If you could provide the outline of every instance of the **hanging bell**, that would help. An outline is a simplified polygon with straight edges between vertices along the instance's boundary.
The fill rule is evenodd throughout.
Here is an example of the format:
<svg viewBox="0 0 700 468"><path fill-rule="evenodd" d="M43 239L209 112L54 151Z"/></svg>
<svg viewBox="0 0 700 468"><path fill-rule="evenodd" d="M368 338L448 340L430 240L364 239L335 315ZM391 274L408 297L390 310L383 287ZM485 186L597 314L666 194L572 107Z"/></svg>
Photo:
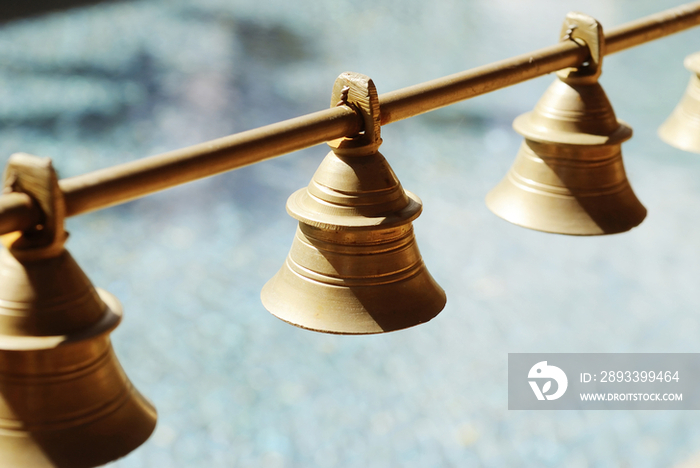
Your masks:
<svg viewBox="0 0 700 468"><path fill-rule="evenodd" d="M684 65L692 74L689 84L681 101L671 115L659 129L659 135L661 139L670 145L685 151L700 153L700 52L689 56L684 60Z"/></svg>
<svg viewBox="0 0 700 468"><path fill-rule="evenodd" d="M90 467L102 465L125 455L143 443L154 430L157 416L154 408L133 386L122 369L113 351L109 334L121 321L122 309L115 297L105 291L95 288L63 246L67 235L63 229L64 204L50 160L26 155L12 155L5 174L5 189L29 193L43 210L44 220L39 227L23 233L12 233L1 237L4 247L0 252L0 468L33 467Z"/></svg>
<svg viewBox="0 0 700 468"><path fill-rule="evenodd" d="M627 231L640 224L646 215L646 210L638 200L627 179L621 153L621 144L632 136L631 128L617 119L610 103L598 81L600 75L604 36L601 27L594 18L578 13L569 13L562 29L561 40L572 40L591 49L590 59L580 67L557 71L558 78L547 90L532 112L519 116L513 124L516 131L524 136L524 141L508 174L487 196L486 203L490 210L511 223L532 229L554 233L574 235L596 235L617 233Z"/></svg>
<svg viewBox="0 0 700 468"><path fill-rule="evenodd" d="M387 332L410 327L430 320L442 310L446 302L445 293L433 279L423 262L415 240L412 222L421 213L422 205L418 197L404 190L386 160L377 150L381 143L378 100L374 83L364 75L345 73L336 80L331 105L350 105L364 117L365 131L354 138L342 138L328 143L332 149L318 169L309 185L290 196L286 211L300 222L290 252L281 270L263 287L261 296L263 305L278 318L297 326L316 331L341 334L367 334Z"/></svg>

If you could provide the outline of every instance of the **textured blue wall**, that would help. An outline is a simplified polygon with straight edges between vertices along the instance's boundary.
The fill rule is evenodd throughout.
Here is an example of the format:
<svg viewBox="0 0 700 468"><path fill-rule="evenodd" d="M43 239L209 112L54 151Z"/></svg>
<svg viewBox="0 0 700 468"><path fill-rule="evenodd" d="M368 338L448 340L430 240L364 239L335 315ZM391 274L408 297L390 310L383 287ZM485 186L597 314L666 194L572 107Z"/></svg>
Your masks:
<svg viewBox="0 0 700 468"><path fill-rule="evenodd" d="M521 139L510 127L514 117L531 109L553 78L545 77L384 128L382 150L405 187L423 198L424 212L414 225L428 269L448 293L448 307L429 324L383 336L347 337L316 334L286 325L263 310L258 291L283 263L297 223L284 213L287 195L307 184L328 148L320 146L68 221L71 237L68 247L95 284L116 293L125 306L125 321L112 336L120 360L137 387L157 405L160 417L157 431L145 445L113 466L123 467L571 467L674 467L698 454L700 427L695 412L547 412L507 411L507 352L700 352L700 237L700 158L665 146L655 132L682 94L689 76L681 60L700 48L700 31L690 31L606 58L601 81L619 117L634 127L635 137L623 146L626 168L637 195L650 211L646 222L629 233L596 239L555 236L515 227L489 213L482 200L510 166ZM52 157L63 178L326 108L335 76L349 70L371 75L381 93L537 49L555 42L566 11L584 11L611 27L674 5L662 0L607 0L335 1L150 0L100 5L10 23L0 27L0 163L16 150Z"/></svg>

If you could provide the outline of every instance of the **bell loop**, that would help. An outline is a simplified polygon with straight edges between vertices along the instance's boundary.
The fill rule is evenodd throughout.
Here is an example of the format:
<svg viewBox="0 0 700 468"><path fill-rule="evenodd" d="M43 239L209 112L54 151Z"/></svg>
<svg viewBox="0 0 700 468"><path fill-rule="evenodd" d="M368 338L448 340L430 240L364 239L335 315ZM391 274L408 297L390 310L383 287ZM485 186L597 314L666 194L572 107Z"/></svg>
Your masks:
<svg viewBox="0 0 700 468"><path fill-rule="evenodd" d="M577 67L566 68L558 71L557 76L566 83L575 84L588 84L597 82L602 72L602 61L604 54L605 38L602 27L595 19L582 13L575 12L571 12L567 14L560 33L560 41L572 40L580 46L589 48L589 56L585 62Z"/></svg>
<svg viewBox="0 0 700 468"><path fill-rule="evenodd" d="M42 214L41 222L27 231L11 233L0 237L2 242L16 257L28 260L55 257L61 253L68 235L64 228L64 223L66 210L64 198L58 183L58 178L50 158L43 158L23 153L16 153L11 156L6 167L3 179L3 192L22 192L32 197L41 210Z"/></svg>
<svg viewBox="0 0 700 468"><path fill-rule="evenodd" d="M380 109L377 90L372 80L365 75L352 72L345 72L336 79L333 87L331 99L331 108L343 105L348 106L361 116L363 123L363 129L359 134L330 141L328 145L339 154L350 156L363 156L375 152L381 144L381 126Z"/></svg>

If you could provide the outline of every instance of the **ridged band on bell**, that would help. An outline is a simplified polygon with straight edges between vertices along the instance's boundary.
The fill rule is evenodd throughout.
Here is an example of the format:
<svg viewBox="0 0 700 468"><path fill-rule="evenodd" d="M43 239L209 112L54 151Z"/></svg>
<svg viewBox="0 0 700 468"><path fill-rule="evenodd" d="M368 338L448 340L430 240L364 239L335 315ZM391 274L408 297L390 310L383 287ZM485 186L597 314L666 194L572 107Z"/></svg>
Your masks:
<svg viewBox="0 0 700 468"><path fill-rule="evenodd" d="M687 57L684 62L685 66L692 74L685 93L680 102L669 117L659 129L659 135L663 141L674 147L691 152L700 153L700 53L696 53Z"/></svg>
<svg viewBox="0 0 700 468"><path fill-rule="evenodd" d="M516 131L524 136L524 141L508 174L487 196L486 204L494 213L512 223L535 230L572 235L597 235L624 232L640 224L646 215L646 210L638 200L627 179L621 153L621 143L630 138L633 132L625 123L618 121L605 93L597 81L598 72L589 73L568 70L558 73L558 79L549 87L532 112L522 115L515 120L513 125ZM598 34L602 39L602 29L589 17L588 25L599 30ZM577 28L569 28L569 34Z"/></svg>
<svg viewBox="0 0 700 468"><path fill-rule="evenodd" d="M429 273L422 259L415 240L412 223L420 213L422 205L418 197L404 190L386 160L377 150L381 141L376 127L371 138L346 139L329 143L333 149L325 158L308 186L292 194L287 203L287 212L300 221L287 261L275 276L264 286L261 296L263 305L278 318L303 328L322 332L344 334L365 334L386 332L410 327L430 320L442 310L446 302L445 294ZM361 75L353 75L364 79L364 84L372 89L371 81Z"/></svg>
<svg viewBox="0 0 700 468"><path fill-rule="evenodd" d="M113 351L109 335L122 318L122 307L112 294L95 288L68 252L61 247L66 235L47 245L28 234L12 233L2 239L7 248L0 249L0 468L33 467L89 467L102 465L125 455L143 443L154 430L157 416L154 408L133 386L122 369ZM47 165L39 170L51 169Z"/></svg>

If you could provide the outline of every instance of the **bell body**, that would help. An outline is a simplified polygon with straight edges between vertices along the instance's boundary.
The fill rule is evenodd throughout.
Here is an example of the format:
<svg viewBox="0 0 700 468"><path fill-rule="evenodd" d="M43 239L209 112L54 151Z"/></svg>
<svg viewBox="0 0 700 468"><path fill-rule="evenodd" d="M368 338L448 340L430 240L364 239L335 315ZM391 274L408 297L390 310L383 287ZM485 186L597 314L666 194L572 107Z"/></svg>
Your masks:
<svg viewBox="0 0 700 468"><path fill-rule="evenodd" d="M67 251L63 250L57 255L33 260L19 260L5 248L0 253L0 468L33 467L88 467L102 465L125 455L145 441L156 426L156 410L133 386L125 374L113 352L109 334L120 322L122 311L119 303L110 293L95 289Z"/></svg>
<svg viewBox="0 0 700 468"><path fill-rule="evenodd" d="M445 295L429 273L422 260L410 225L377 232L379 239L365 232L350 233L325 231L300 223L289 255L281 270L263 287L262 298L264 306L280 319L303 328L330 333L357 334L379 333L407 328L431 320L445 306Z"/></svg>
<svg viewBox="0 0 700 468"><path fill-rule="evenodd" d="M386 332L410 327L430 320L442 310L446 302L445 294L429 273L418 250L411 222L421 213L421 202L416 196L404 190L383 156L375 150L357 155L357 151L344 152L337 149L330 152L319 168L309 186L294 193L287 202L288 212L300 222L287 260L277 274L264 286L261 296L263 305L278 318L300 327L321 332L344 334L366 334Z"/></svg>
<svg viewBox="0 0 700 468"><path fill-rule="evenodd" d="M672 114L659 129L659 135L663 141L677 148L691 152L700 153L700 52L686 58L684 63L687 69L693 73L685 93L681 101L674 110Z"/></svg>
<svg viewBox="0 0 700 468"><path fill-rule="evenodd" d="M514 123L514 129L524 136L524 141L508 174L487 196L486 204L495 214L517 225L546 232L574 235L597 235L624 232L638 225L646 215L646 211L633 192L626 176L621 153L621 143L631 137L632 131L627 125L617 120L608 99L597 81L586 83L569 83L558 78L550 87L532 112L519 116Z"/></svg>

